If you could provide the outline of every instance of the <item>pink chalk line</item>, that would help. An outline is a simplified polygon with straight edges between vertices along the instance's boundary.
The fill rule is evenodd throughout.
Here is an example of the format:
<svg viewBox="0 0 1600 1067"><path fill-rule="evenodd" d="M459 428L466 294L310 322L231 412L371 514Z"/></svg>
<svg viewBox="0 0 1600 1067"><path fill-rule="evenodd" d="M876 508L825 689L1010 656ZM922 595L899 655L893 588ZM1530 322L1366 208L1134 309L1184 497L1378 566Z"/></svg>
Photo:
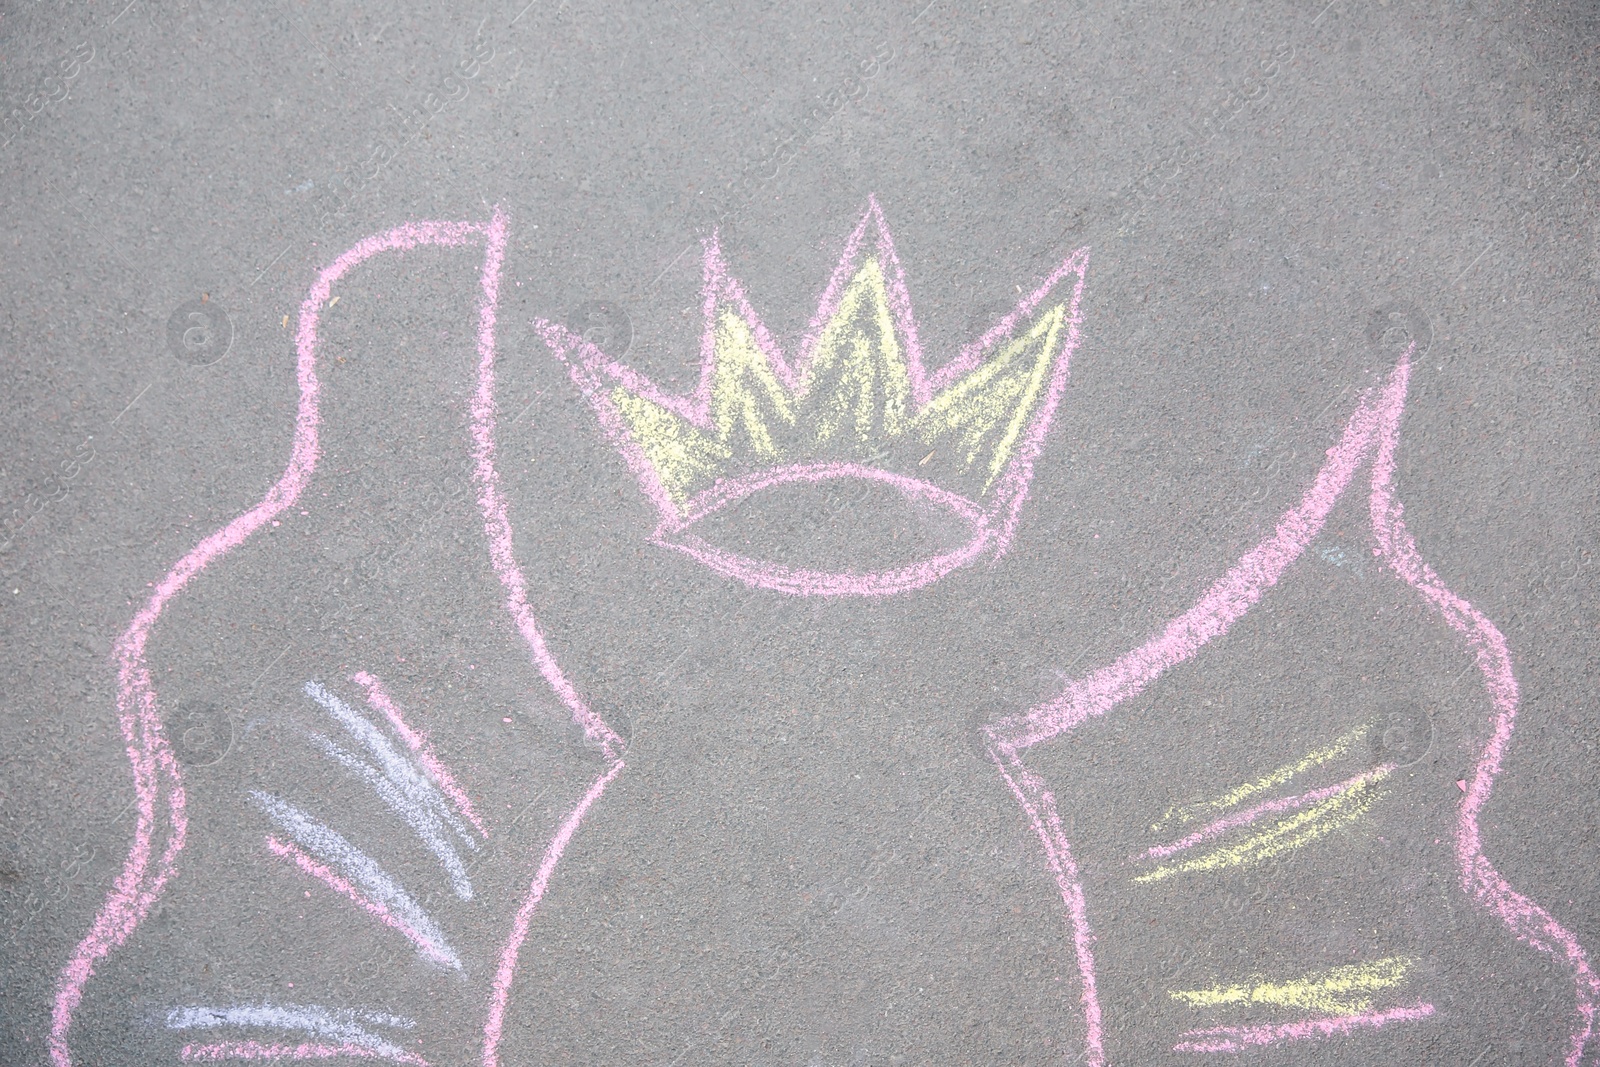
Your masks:
<svg viewBox="0 0 1600 1067"><path fill-rule="evenodd" d="M598 747L609 765L567 814L543 854L501 950L484 1025L483 1063L488 1067L498 1067L504 1021L521 946L526 939L534 915L564 851L588 811L624 767L622 738L583 700L550 651L527 599L527 581L515 557L514 534L496 466L495 333L500 264L505 242L505 221L497 212L489 228L480 306L478 383L471 405L475 463L474 476L492 563L506 593L505 606L528 647L533 663L582 729L587 739Z"/></svg>
<svg viewBox="0 0 1600 1067"><path fill-rule="evenodd" d="M382 1059L415 1067L428 1067L425 1060L414 1054L402 1051L390 1052L348 1043L306 1042L297 1044L265 1043L254 1041L224 1041L204 1045L186 1044L180 1051L180 1058L185 1062L212 1062L226 1060L290 1059L303 1060L346 1058Z"/></svg>
<svg viewBox="0 0 1600 1067"><path fill-rule="evenodd" d="M485 825L476 812L467 793L458 784L443 762L437 758L426 735L412 729L405 721L399 708L388 695L377 678L363 670L353 675L351 680L365 688L369 705L384 715L398 734L416 756L419 762L443 793L452 801L458 812L472 824L482 835L487 836Z"/></svg>
<svg viewBox="0 0 1600 1067"><path fill-rule="evenodd" d="M500 269L506 240L504 216L497 213L489 227L479 315L478 347L479 359L477 388L471 404L472 432L474 443L474 477L479 489L478 501L483 515L492 563L506 591L506 606L530 650L533 662L553 691L559 696L590 742L598 746L609 760L618 760L624 742L581 698L551 653L527 599L527 582L515 558L513 532L495 464L495 335Z"/></svg>
<svg viewBox="0 0 1600 1067"><path fill-rule="evenodd" d="M457 246L486 230L480 223L420 222L403 225L361 241L322 270L301 307L296 337L299 401L292 449L287 469L259 503L195 546L161 580L115 644L118 720L133 774L137 817L129 854L95 920L58 976L48 1046L55 1067L70 1067L72 1060L68 1039L72 1018L96 963L124 943L147 914L173 874L187 835L186 797L179 768L163 729L155 686L144 657L151 630L169 603L195 576L294 504L313 474L319 455L318 433L320 384L316 373L317 329L320 312L330 298L332 286L355 266L383 251L408 251L423 245ZM156 837L163 828L167 837L158 857L155 853Z"/></svg>
<svg viewBox="0 0 1600 1067"><path fill-rule="evenodd" d="M429 959L461 970L461 962L427 914L367 856L331 830L311 822L300 811L265 793L255 794L273 814L282 814L287 829L319 845L362 883L365 893L348 880L300 849L267 834L267 850L293 862L297 867L370 912L387 926L397 929Z"/></svg>
<svg viewBox="0 0 1600 1067"><path fill-rule="evenodd" d="M532 919L564 850L590 807L626 765L619 758L592 783L585 795L568 814L545 850L530 887L514 918L511 932L502 949L493 984L489 1009L486 1017L482 1060L485 1067L499 1067L499 1047L503 1034L504 1019L521 947L527 936Z"/></svg>
<svg viewBox="0 0 1600 1067"><path fill-rule="evenodd" d="M1508 646L1499 629L1470 603L1451 592L1421 556L1402 519L1402 507L1392 490L1409 361L1397 368L1398 386L1384 399L1382 435L1373 466L1370 503L1375 556L1382 559L1435 610L1453 630L1467 638L1496 711L1492 730L1460 805L1455 852L1464 891L1500 918L1517 938L1565 963L1575 987L1577 1023L1569 1036L1566 1067L1578 1067L1593 1031L1600 984L1579 941L1543 908L1514 889L1484 855L1478 819L1488 801L1512 734L1520 697Z"/></svg>
<svg viewBox="0 0 1600 1067"><path fill-rule="evenodd" d="M1009 314L934 374L927 373L905 275L883 213L874 195L844 247L792 364L784 355L725 262L716 233L704 240L701 376L693 393L671 394L559 324L538 318L533 325L588 399L609 443L620 453L661 519L651 541L684 552L712 569L755 587L804 596L885 596L921 588L985 554L996 560L1008 550L1032 482L1033 470L1064 393L1081 326L1080 307L1090 249L1078 248ZM838 310L849 283L867 255L875 255L883 268L893 327L903 344L915 411L924 408L943 390L995 353L1025 319L1069 276L1075 276L1062 344L1053 365L1045 393L985 507L917 478L843 464L806 464L776 467L717 482L680 507L674 502L638 443L634 441L604 382L614 382L706 431L712 427L711 405L715 372L715 336L719 308L729 304L752 329L754 341L783 388L803 397L823 330ZM888 482L904 495L944 506L966 521L977 516L973 536L962 547L907 567L863 574L791 568L717 549L685 531L693 522L759 490L790 481L815 480L815 472L838 467L829 477L871 477Z"/></svg>
<svg viewBox="0 0 1600 1067"><path fill-rule="evenodd" d="M1305 550L1363 462L1371 462L1370 519L1376 553L1458 632L1467 638L1496 709L1493 728L1461 806L1455 851L1465 891L1503 921L1518 939L1565 962L1574 982L1577 1020L1570 1037L1566 1064L1577 1067L1592 1031L1600 986L1577 939L1536 903L1512 889L1483 853L1477 819L1489 796L1512 731L1519 696L1508 649L1501 634L1485 616L1448 590L1422 559L1400 519L1401 508L1392 496L1392 479L1413 349L1409 349L1378 390L1365 390L1342 433L1299 504L1282 515L1273 533L1247 553L1186 612L1169 622L1159 634L1106 667L1066 684L1057 698L985 727L991 755L1042 845L1065 906L1079 972L1088 1065L1102 1067L1105 1062L1103 1020L1098 996L1092 934L1082 884L1050 790L1023 762L1027 749L1071 730L1137 694L1168 669L1192 657L1209 641L1226 633Z"/></svg>
<svg viewBox="0 0 1600 1067"><path fill-rule="evenodd" d="M1412 1005L1352 1015L1313 1018L1275 1025L1228 1027L1189 1031L1181 1036L1186 1039L1173 1046L1175 1052L1237 1052L1247 1047L1261 1046L1344 1034L1361 1029L1379 1029L1393 1022L1414 1021L1433 1016L1435 1008L1432 1004L1419 1003Z"/></svg>
<svg viewBox="0 0 1600 1067"><path fill-rule="evenodd" d="M416 1024L409 1018L362 1010L330 1009L319 1005L249 1003L224 1006L192 1005L172 1009L165 1022L171 1030L217 1029L224 1027L259 1028L302 1031L322 1040L294 1043L247 1040L185 1045L179 1054L184 1061L215 1061L225 1059L260 1059L273 1058L318 1059L340 1057L374 1058L426 1067L424 1060L372 1032L364 1023L409 1030Z"/></svg>
<svg viewBox="0 0 1600 1067"><path fill-rule="evenodd" d="M266 848L281 857L292 860L302 871L318 879L412 941L421 953L438 963L459 969L461 965L460 960L446 948L442 948L431 938L414 928L392 912L387 906L364 895L350 882L296 846L282 841L272 834L266 837Z"/></svg>
<svg viewBox="0 0 1600 1067"><path fill-rule="evenodd" d="M1265 802L1246 810L1219 819L1173 843L1153 847L1137 858L1149 860L1168 857L1236 828L1249 824L1266 815L1297 809L1333 798L1389 773L1395 769L1395 764L1384 764L1372 770L1327 787L1298 795Z"/></svg>
<svg viewBox="0 0 1600 1067"><path fill-rule="evenodd" d="M989 753L1043 845L1046 861L1062 897L1073 933L1074 954L1080 977L1080 999L1085 1021L1085 1050L1089 1067L1104 1067L1104 1038L1093 952L1095 938L1087 919L1087 904L1078 868L1060 821L1056 800L1052 792L1022 762L1019 753L1001 751L991 740Z"/></svg>
<svg viewBox="0 0 1600 1067"><path fill-rule="evenodd" d="M1211 640L1225 633L1277 580L1319 532L1333 506L1368 453L1377 423L1369 390L1362 399L1300 504L1282 515L1273 534L1247 553L1186 612L1168 623L1161 634L1083 679L1068 682L1059 697L990 727L990 736L1003 751L1017 752L1062 733L1138 694L1169 668L1187 660Z"/></svg>
<svg viewBox="0 0 1600 1067"><path fill-rule="evenodd" d="M987 525L982 511L969 500L926 482L877 468L848 463L824 463L774 468L720 481L690 503L695 509L672 529L658 531L653 539L657 544L678 549L719 572L740 579L750 586L804 595L831 596L882 596L926 585L991 549L996 535ZM721 549L686 531L694 522L738 500L781 483L808 483L847 477L887 484L908 501L940 507L967 522L970 538L953 551L898 569L865 574L826 572L756 560Z"/></svg>

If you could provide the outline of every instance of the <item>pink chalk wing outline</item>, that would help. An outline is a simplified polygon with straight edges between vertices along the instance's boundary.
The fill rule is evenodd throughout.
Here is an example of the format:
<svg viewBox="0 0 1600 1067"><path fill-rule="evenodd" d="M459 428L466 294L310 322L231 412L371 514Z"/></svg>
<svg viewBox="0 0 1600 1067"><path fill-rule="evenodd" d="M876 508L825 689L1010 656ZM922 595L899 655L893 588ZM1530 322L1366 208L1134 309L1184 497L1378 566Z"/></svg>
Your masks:
<svg viewBox="0 0 1600 1067"><path fill-rule="evenodd" d="M789 362L726 263L716 233L703 240L703 327L699 384L691 394L672 394L558 323L536 318L533 325L591 403L607 440L622 456L660 517L652 543L680 551L716 571L755 587L801 596L887 596L920 588L983 556L998 560L1010 548L1040 454L1067 384L1071 358L1080 338L1080 308L1089 257L1088 247L1078 248L1009 313L974 342L964 345L958 357L930 374L925 363L905 274L877 198L869 195L868 206L847 241L800 344L798 360ZM920 412L943 390L994 357L1033 311L1065 281L1074 277L1063 342L1053 361L1046 389L985 505L918 478L856 463L813 462L779 465L720 480L677 506L641 447L632 436L605 383L619 385L706 431L712 427L712 393L716 367L715 326L718 309L730 305L751 327L755 342L780 385L796 397L804 397L823 330L839 309L850 281L866 258L874 256L883 267L891 319L904 348L913 409ZM696 522L758 492L783 484L851 478L884 483L908 500L942 507L966 524L971 535L961 546L902 567L864 573L785 566L721 549L689 531Z"/></svg>
<svg viewBox="0 0 1600 1067"><path fill-rule="evenodd" d="M286 470L260 502L196 545L161 580L115 644L118 720L134 776L137 818L131 850L104 903L58 977L47 1044L54 1067L72 1067L69 1037L73 1018L96 964L125 943L170 883L187 838L186 796L180 768L164 731L156 688L144 654L152 630L169 604L199 574L295 504L310 481L320 457L319 437L321 384L317 374L318 322L337 282L364 261L387 251L405 252L424 246L457 247L481 238L485 248L478 313L478 384L471 408L475 479L493 566L506 591L506 604L538 670L608 762L547 843L500 955L486 1018L483 1061L494 1067L518 951L562 853L588 809L623 768L621 739L582 699L549 650L527 600L525 579L512 554L512 533L494 462L494 365L496 314L507 233L507 218L497 209L488 223L436 221L411 222L360 241L321 271L301 306L296 330L298 405L292 449Z"/></svg>
<svg viewBox="0 0 1600 1067"><path fill-rule="evenodd" d="M1449 591L1420 555L1406 527L1392 486L1414 344L1377 388L1366 390L1300 503L1282 514L1273 533L1248 552L1187 611L1168 622L1159 633L1107 666L1066 683L1058 697L984 727L990 755L1043 846L1044 858L1063 898L1079 973L1086 1035L1086 1062L1092 1067L1105 1065L1104 1026L1097 987L1093 932L1082 882L1050 788L1027 766L1023 756L1032 747L1068 733L1140 693L1167 670L1195 656L1205 644L1225 634L1301 556L1363 464L1371 464L1369 510L1374 552L1463 638L1473 654L1494 708L1493 726L1458 811L1455 854L1463 891L1499 918L1518 939L1564 962L1575 991L1575 1017L1564 1063L1577 1067L1592 1034L1600 984L1580 943L1551 914L1507 883L1483 852L1478 818L1488 801L1514 727L1520 698L1507 643L1495 625L1472 605ZM1344 1032L1357 1024L1308 1020L1283 1026L1187 1034L1176 1050L1217 1051ZM1432 1005L1418 1005L1358 1023L1369 1027L1430 1016Z"/></svg>

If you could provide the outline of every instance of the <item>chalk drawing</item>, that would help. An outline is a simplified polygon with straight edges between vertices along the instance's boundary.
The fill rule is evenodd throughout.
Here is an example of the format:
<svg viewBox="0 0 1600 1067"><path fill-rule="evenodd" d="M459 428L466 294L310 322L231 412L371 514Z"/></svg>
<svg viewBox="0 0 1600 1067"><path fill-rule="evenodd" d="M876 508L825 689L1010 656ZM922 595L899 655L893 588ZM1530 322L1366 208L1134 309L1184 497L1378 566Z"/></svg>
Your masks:
<svg viewBox="0 0 1600 1067"><path fill-rule="evenodd" d="M170 1030L258 1029L302 1032L320 1040L295 1042L264 1042L257 1040L230 1040L204 1044L186 1044L179 1052L184 1062L210 1062L234 1059L325 1059L339 1057L379 1059L419 1067L428 1067L425 1060L379 1036L369 1026L408 1030L415 1028L413 1019L365 1010L331 1009L314 1005L255 1003L218 1007L198 1005L176 1008L169 1012L165 1023Z"/></svg>
<svg viewBox="0 0 1600 1067"><path fill-rule="evenodd" d="M373 860L338 834L290 803L258 790L251 794L258 806L282 829L292 837L300 848L269 835L266 842L269 850L295 863L306 872L339 892L411 940L423 956L458 970L463 966L434 920L404 889Z"/></svg>
<svg viewBox="0 0 1600 1067"><path fill-rule="evenodd" d="M1374 554L1383 560L1465 639L1474 656L1496 710L1491 736L1478 760L1459 810L1455 849L1463 889L1478 902L1491 909L1519 939L1548 954L1565 967L1575 986L1577 1016L1568 1043L1567 1066L1578 1067L1592 1033L1600 984L1579 941L1546 910L1508 884L1484 854L1478 819L1490 796L1510 740L1521 698L1506 640L1496 626L1468 602L1452 593L1422 558L1402 518L1402 507L1394 495L1393 481L1401 415L1410 367L1408 359L1397 368L1393 395L1384 398L1383 421L1375 455L1369 500L1374 538Z"/></svg>
<svg viewBox="0 0 1600 1067"><path fill-rule="evenodd" d="M1095 1067L1106 1064L1105 1027L1098 987L1093 933L1083 882L1052 791L1026 763L1029 749L1067 734L1139 694L1167 670L1194 657L1206 644L1228 632L1303 553L1363 465L1370 469L1369 513L1373 552L1463 638L1472 653L1495 709L1494 720L1458 813L1455 853L1463 891L1498 917L1517 939L1551 956L1567 973L1576 998L1565 1063L1577 1067L1592 1033L1599 984L1582 946L1551 914L1509 885L1484 855L1478 823L1510 739L1520 698L1505 638L1483 614L1449 591L1422 559L1402 521L1392 482L1414 344L1379 386L1366 390L1299 504L1284 513L1270 536L1248 552L1191 607L1143 644L1109 664L1065 683L1058 697L984 727L989 754L1042 845L1045 863L1061 894L1077 966L1085 1031L1084 1061ZM1335 1035L1430 1017L1434 1007L1421 1003L1378 1013L1304 1020L1279 1026L1231 1028L1187 1033L1178 1051L1234 1051L1249 1046ZM1356 738L1347 734L1328 748L1222 799L1232 804L1341 754ZM1345 782L1343 792L1315 803L1361 806L1352 796L1376 783L1371 777L1363 786ZM1284 837L1252 843L1252 853L1274 848L1313 828L1301 823ZM1340 809L1324 809L1324 821L1339 821Z"/></svg>
<svg viewBox="0 0 1600 1067"><path fill-rule="evenodd" d="M505 605L529 650L531 661L606 762L606 769L596 776L585 793L564 818L543 852L531 883L513 919L511 931L500 949L485 1020L482 1061L486 1067L497 1067L505 1017L520 950L561 857L591 806L624 768L622 738L582 698L552 654L527 599L527 580L516 558L509 506L501 486L496 463L495 345L494 334L501 262L505 245L505 220L498 214L488 230L486 262L482 278L478 340L478 379L470 409L474 450L474 477L492 564L505 592Z"/></svg>
<svg viewBox="0 0 1600 1067"><path fill-rule="evenodd" d="M1365 814L1378 797L1373 787L1393 772L1393 765L1385 765L1328 787L1264 803L1216 821L1178 841L1149 849L1141 859L1167 858L1273 813L1305 809L1242 841L1176 864L1165 865L1133 879L1137 884L1161 880L1174 874L1247 866L1310 843Z"/></svg>
<svg viewBox="0 0 1600 1067"><path fill-rule="evenodd" d="M96 963L123 946L170 884L187 839L187 801L181 770L163 726L163 713L146 653L151 633L173 601L196 577L296 504L315 472L320 456L319 320L336 284L363 262L383 253L483 243L477 337L479 382L472 402L473 472L493 566L506 591L506 605L537 669L606 759L607 766L563 819L544 849L499 954L485 1021L484 1062L494 1064L518 953L561 856L589 808L622 769L622 740L584 701L551 654L527 600L527 583L514 556L512 527L495 466L494 364L496 315L508 220L497 210L488 222L415 221L364 239L320 271L300 309L295 337L299 398L292 449L286 470L257 504L197 544L159 580L114 645L118 721L133 773L137 819L130 851L103 905L57 978L48 1045L54 1067L72 1067L71 1027ZM291 840L268 835L268 848L402 932L429 958L454 968L462 963L426 914L406 907L409 897L374 863L367 867L346 840L280 800L263 794L258 800ZM383 713L465 820L483 830L465 795L432 755L421 735L402 728L385 707L381 688L357 677L375 708ZM283 1055L323 1058L348 1041L290 1045L257 1042L192 1047L190 1059L267 1058Z"/></svg>
<svg viewBox="0 0 1600 1067"><path fill-rule="evenodd" d="M408 725L396 703L392 700L376 677L364 671L351 676L351 680L365 689L369 705L386 717L395 731L412 751L421 767L455 807L458 813L487 838L488 832L486 826L475 810L468 795L443 763L434 753L428 738Z"/></svg>
<svg viewBox="0 0 1600 1067"><path fill-rule="evenodd" d="M348 752L321 734L311 733L309 739L333 759L362 779L411 829L447 870L455 893L461 900L472 900L473 890L463 862L445 831L452 830L467 848L477 850L477 843L451 809L421 763L405 757L374 725L316 682L307 682L304 691L326 710L381 763L382 770Z"/></svg>
<svg viewBox="0 0 1600 1067"><path fill-rule="evenodd" d="M1070 359L1077 345L1088 248L1079 248L993 327L934 372L926 369L906 278L875 196L848 240L791 364L754 310L725 261L716 233L704 240L700 383L692 394L672 395L557 322L538 318L534 325L592 404L605 436L622 456L660 517L651 539L751 586L806 596L883 596L920 588L979 558L999 559L1008 549L1067 380ZM945 510L960 519L969 537L958 547L892 570L827 572L759 560L713 546L691 531L701 519L775 486L842 479L877 482L910 500ZM952 458L947 486L923 474L913 459L900 471L883 459L903 439Z"/></svg>
<svg viewBox="0 0 1600 1067"><path fill-rule="evenodd" d="M459 245L483 233L483 226L465 223L421 223L402 226L360 242L323 270L302 305L297 333L299 402L293 448L287 469L257 505L199 543L160 580L113 647L116 666L118 720L133 771L137 817L130 853L98 915L58 977L48 1048L57 1067L72 1064L68 1040L72 1019L96 962L122 945L161 895L173 874L187 837L186 796L179 767L163 729L156 688L144 655L151 631L171 601L201 572L295 504L315 469L320 452L318 441L320 384L316 372L318 318L335 282L363 261L384 251L406 251L424 245Z"/></svg>
<svg viewBox="0 0 1600 1067"><path fill-rule="evenodd" d="M325 1042L267 1043L252 1041L221 1041L202 1045L186 1044L180 1050L180 1059L184 1062L217 1062L227 1060L302 1059L358 1058L383 1059L426 1067L426 1061L412 1054L402 1053L398 1058L357 1045Z"/></svg>
<svg viewBox="0 0 1600 1067"><path fill-rule="evenodd" d="M486 1067L496 1067L500 1063L499 1046L503 1036L504 1019L521 947L527 936L533 916L548 886L557 864L587 811L625 766L619 758L612 763L606 772L594 780L586 794L568 814L543 854L533 882L514 918L512 933L503 947L494 978L489 1009L485 1023L482 1061Z"/></svg>
<svg viewBox="0 0 1600 1067"><path fill-rule="evenodd" d="M971 562L1007 552L1064 390L1077 341L1089 250L1076 250L996 325L935 371L926 370L904 273L876 198L869 200L790 363L751 307L713 235L704 242L702 370L696 391L672 396L553 321L535 320L542 339L566 368L661 518L651 539L754 587L805 596L885 596L918 589ZM512 513L496 468L495 331L508 221L497 211L488 222L416 222L365 239L323 268L301 306L295 337L299 404L289 466L260 502L196 545L154 587L114 645L117 714L133 772L137 818L129 855L103 905L59 975L48 1044L55 1067L71 1067L71 1023L97 963L126 942L173 879L187 838L187 799L145 649L166 609L194 578L297 503L319 463L318 321L336 286L354 267L381 253L482 243L475 388L471 400L472 476L491 562L512 620L533 664L604 762L540 852L488 976L481 1062L497 1067L519 954L564 852L592 807L624 768L624 742L567 678L530 606L528 582L516 557ZM1511 737L1520 696L1505 639L1485 616L1448 590L1416 552L1391 485L1411 361L1409 352L1378 386L1365 392L1301 501L1190 608L1121 659L1067 682L1058 697L984 727L990 756L1038 838L1065 907L1085 1026L1084 1062L1103 1067L1107 1058L1089 906L1053 793L1027 764L1028 751L1109 712L1233 627L1304 552L1361 469L1369 469L1372 551L1466 642L1495 708L1491 733L1461 800L1454 851L1464 892L1499 918L1517 939L1559 962L1576 993L1566 1063L1577 1067L1592 1034L1599 983L1580 944L1552 915L1510 886L1484 855L1478 824ZM843 479L875 483L957 517L968 533L964 544L892 570L827 572L779 565L712 546L690 530L697 521L775 486ZM1377 800L1390 764L1275 800L1268 792L1346 755L1370 724L1223 796L1168 813L1188 832L1133 859L1161 865L1133 876L1147 881L1256 863L1344 827ZM366 782L439 858L460 897L472 895L459 854L488 831L465 792L373 675L352 676L399 741L316 682L306 689L361 751L315 734L320 750ZM1214 1053L1346 1034L1432 1018L1431 1003L1374 1008L1366 995L1399 985L1409 961L1398 957L1292 980L1174 992L1197 1008L1222 1009L1235 1002L1322 1013L1284 1022L1189 1030L1174 1049ZM281 797L258 791L251 796L276 827L267 848L409 939L423 957L464 974L468 969L433 918L371 856ZM184 1060L360 1057L423 1062L349 1018L314 1014L322 1009L178 1009L176 1029L213 1029L197 1020L300 1032L293 1041L243 1036L183 1047ZM943 474L895 469L894 446L906 441L941 457Z"/></svg>
<svg viewBox="0 0 1600 1067"><path fill-rule="evenodd" d="M1277 1025L1226 1027L1185 1032L1184 1039L1174 1046L1174 1052L1237 1052L1247 1048L1345 1034L1364 1029L1378 1029L1395 1022L1423 1020L1435 1014L1433 1004L1420 1003L1368 1013L1313 1018Z"/></svg>
<svg viewBox="0 0 1600 1067"><path fill-rule="evenodd" d="M1187 823L1206 816L1226 811L1252 797L1284 784L1309 771L1345 756L1355 744L1368 735L1373 724L1367 721L1342 735L1325 747L1312 752L1298 760L1280 767L1257 779L1238 787L1215 799L1171 810L1161 822L1151 827L1151 832L1157 832L1175 821Z"/></svg>
<svg viewBox="0 0 1600 1067"><path fill-rule="evenodd" d="M1406 957L1389 957L1365 963L1342 966L1286 982L1261 981L1250 985L1219 986L1201 990L1172 991L1168 994L1174 999L1196 1008L1215 1008L1227 1006L1267 1005L1317 1011L1332 1015L1355 1015L1369 1010L1374 1002L1371 993L1398 987L1404 983L1407 971L1415 961Z"/></svg>

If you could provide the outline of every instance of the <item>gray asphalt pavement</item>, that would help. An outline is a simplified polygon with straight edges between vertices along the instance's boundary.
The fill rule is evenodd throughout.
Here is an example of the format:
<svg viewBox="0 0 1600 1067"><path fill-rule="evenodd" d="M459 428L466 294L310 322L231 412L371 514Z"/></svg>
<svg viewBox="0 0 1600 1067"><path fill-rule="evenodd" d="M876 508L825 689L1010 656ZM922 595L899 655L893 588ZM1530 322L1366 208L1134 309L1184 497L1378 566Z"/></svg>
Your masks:
<svg viewBox="0 0 1600 1067"><path fill-rule="evenodd" d="M1511 1065L1600 1063L1600 796L1597 640L1600 12L1583 1L1430 0L757 6L538 0L488 6L120 1L0 5L0 671L0 1065L312 1061L460 1065Z"/></svg>

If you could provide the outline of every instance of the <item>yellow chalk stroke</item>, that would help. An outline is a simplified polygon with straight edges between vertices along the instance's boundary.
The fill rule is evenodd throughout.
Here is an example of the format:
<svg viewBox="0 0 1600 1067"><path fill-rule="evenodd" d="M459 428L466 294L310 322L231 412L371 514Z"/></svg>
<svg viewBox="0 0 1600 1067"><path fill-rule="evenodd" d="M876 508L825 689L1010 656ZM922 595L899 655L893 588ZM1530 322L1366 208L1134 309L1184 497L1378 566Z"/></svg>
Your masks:
<svg viewBox="0 0 1600 1067"><path fill-rule="evenodd" d="M772 460L780 457L780 445L774 435L774 428L792 426L795 420L795 408L790 394L777 379L766 356L757 345L753 328L729 308L722 308L717 318L714 335L714 366L711 405L711 418L719 443L731 452L742 445L761 459Z"/></svg>
<svg viewBox="0 0 1600 1067"><path fill-rule="evenodd" d="M1373 993L1403 985L1414 958L1396 956L1364 963L1337 967L1289 981L1280 982L1259 980L1249 985L1215 986L1209 989L1168 991L1172 998L1196 1008L1215 1008L1252 1005L1264 1005L1325 1013L1331 1015L1352 1015L1368 1010L1373 1004Z"/></svg>
<svg viewBox="0 0 1600 1067"><path fill-rule="evenodd" d="M1318 840L1334 830L1353 822L1365 814L1381 794L1376 786L1391 773L1389 769L1379 769L1353 780L1345 790L1325 800L1277 821L1270 827L1235 844L1224 846L1179 862L1164 865L1132 880L1139 884L1159 881L1178 874L1250 866Z"/></svg>
<svg viewBox="0 0 1600 1067"><path fill-rule="evenodd" d="M847 285L839 306L822 329L808 371L806 406L814 419L815 442L821 444L851 431L857 443L866 444L877 438L892 438L903 431L910 392L909 370L895 329L883 272L875 256L865 260Z"/></svg>
<svg viewBox="0 0 1600 1067"><path fill-rule="evenodd" d="M1284 765L1255 780L1237 787L1217 798L1169 810L1160 822L1151 827L1151 832L1157 832L1175 822L1186 823L1205 817L1221 814L1310 770L1336 760L1344 755L1369 732L1373 724L1369 721L1358 726L1337 738L1326 747L1312 751L1300 759Z"/></svg>
<svg viewBox="0 0 1600 1067"><path fill-rule="evenodd" d="M700 432L692 424L653 402L619 387L611 393L611 398L628 426L630 434L655 472L673 503L681 504L699 488L713 482L732 454L724 445Z"/></svg>
<svg viewBox="0 0 1600 1067"><path fill-rule="evenodd" d="M915 418L914 429L927 445L938 445L943 438L954 436L957 452L964 452L964 467L970 467L987 448L987 473L984 488L986 492L1010 458L1032 412L1043 395L1060 342L1065 318L1065 305L1057 305L1042 313L1023 335L1006 343L993 357L931 401Z"/></svg>

